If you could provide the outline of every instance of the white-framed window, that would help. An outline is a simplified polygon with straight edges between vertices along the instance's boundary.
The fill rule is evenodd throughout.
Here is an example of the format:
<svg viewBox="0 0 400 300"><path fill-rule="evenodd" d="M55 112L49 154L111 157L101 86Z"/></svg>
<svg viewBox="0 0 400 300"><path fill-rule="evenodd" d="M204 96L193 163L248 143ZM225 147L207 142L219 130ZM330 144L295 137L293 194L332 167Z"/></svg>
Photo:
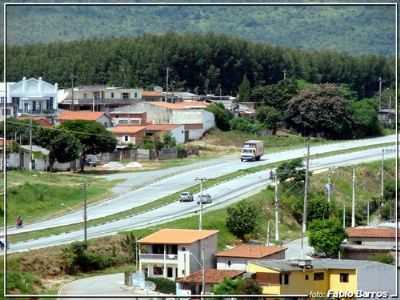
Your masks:
<svg viewBox="0 0 400 300"><path fill-rule="evenodd" d="M129 142L129 136L125 135L124 137L124 141L127 142Z"/></svg>

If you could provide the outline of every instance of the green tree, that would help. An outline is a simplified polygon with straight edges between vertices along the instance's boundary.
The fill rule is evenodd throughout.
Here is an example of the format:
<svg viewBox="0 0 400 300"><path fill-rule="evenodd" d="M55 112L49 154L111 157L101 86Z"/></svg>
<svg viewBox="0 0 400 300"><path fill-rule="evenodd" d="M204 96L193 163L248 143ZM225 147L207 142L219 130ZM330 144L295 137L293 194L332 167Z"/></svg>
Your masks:
<svg viewBox="0 0 400 300"><path fill-rule="evenodd" d="M130 232L125 235L125 236L121 241L121 246L124 251L127 252L129 261L131 263L136 263L136 256L137 240L135 235L131 232Z"/></svg>
<svg viewBox="0 0 400 300"><path fill-rule="evenodd" d="M308 232L309 241L310 245L314 248L317 253L324 255L328 257L337 257L342 242L345 238L345 233L341 223L338 219L330 219L328 220L316 220L312 221L309 225Z"/></svg>
<svg viewBox="0 0 400 300"><path fill-rule="evenodd" d="M250 83L247 77L247 75L244 75L241 83L239 86L238 94L240 103L241 102L245 102L249 101L250 97L251 90Z"/></svg>
<svg viewBox="0 0 400 300"><path fill-rule="evenodd" d="M235 117L230 121L230 125L231 129L248 133L255 134L261 129L262 125L257 122L254 121L243 117Z"/></svg>
<svg viewBox="0 0 400 300"><path fill-rule="evenodd" d="M176 146L176 141L174 137L169 133L165 134L164 134L162 139L163 147L170 148L172 148Z"/></svg>
<svg viewBox="0 0 400 300"><path fill-rule="evenodd" d="M211 103L211 104L207 106L206 110L214 114L215 117L216 127L223 131L227 131L230 130L230 121L233 117L232 113L225 109L222 103Z"/></svg>
<svg viewBox="0 0 400 300"><path fill-rule="evenodd" d="M300 158L296 159L293 159L289 161L285 162L283 162L277 167L276 172L277 177L280 182L284 182L288 180L289 179L293 180L294 183L304 182L305 178L306 171L303 162L304 161Z"/></svg>
<svg viewBox="0 0 400 300"><path fill-rule="evenodd" d="M81 150L81 145L78 139L74 135L69 132L65 130L61 130L50 128L40 128L35 131L33 139L33 143L34 143L48 149L49 151L49 168L52 172L54 164L56 160L61 163L69 162L78 158Z"/></svg>
<svg viewBox="0 0 400 300"><path fill-rule="evenodd" d="M229 278L224 278L223 282L218 284L213 287L213 293L217 295L257 295L262 294L262 289L254 279L248 278L237 278L233 279Z"/></svg>
<svg viewBox="0 0 400 300"><path fill-rule="evenodd" d="M357 137L363 137L381 135L382 131L378 118L378 109L375 101L371 99L366 99L364 100L356 101L352 103L352 120L353 134Z"/></svg>
<svg viewBox="0 0 400 300"><path fill-rule="evenodd" d="M80 160L80 168L83 172L86 160L86 156L89 154L96 154L104 152L111 152L115 149L117 142L115 138L112 133L107 130L104 126L94 121L84 121L79 120L75 121L67 121L62 124L60 128L70 132L75 138L79 140L81 145Z"/></svg>
<svg viewBox="0 0 400 300"><path fill-rule="evenodd" d="M343 91L338 86L330 84L325 84L301 91L300 94L292 98L288 103L288 107L286 113L286 121L289 127L294 129L305 136L322 136L328 138L335 138L339 139L352 137L352 120L350 100L345 98Z"/></svg>
<svg viewBox="0 0 400 300"><path fill-rule="evenodd" d="M258 215L257 210L253 205L247 202L243 201L238 204L232 207L228 207L227 212L226 226L230 232L242 240L246 240L247 235L252 234L256 227Z"/></svg>
<svg viewBox="0 0 400 300"><path fill-rule="evenodd" d="M280 112L276 109L270 106L260 106L256 111L256 119L261 123L265 125L268 129L272 130L272 134L275 135L280 122L282 121L282 113Z"/></svg>

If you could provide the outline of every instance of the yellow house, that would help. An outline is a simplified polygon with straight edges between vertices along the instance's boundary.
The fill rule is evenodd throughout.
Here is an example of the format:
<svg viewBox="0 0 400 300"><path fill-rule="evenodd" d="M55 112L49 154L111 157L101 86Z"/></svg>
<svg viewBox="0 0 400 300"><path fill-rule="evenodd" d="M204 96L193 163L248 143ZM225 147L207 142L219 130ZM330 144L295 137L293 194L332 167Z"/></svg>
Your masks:
<svg viewBox="0 0 400 300"><path fill-rule="evenodd" d="M310 260L274 260L250 261L247 267L247 272L251 273L258 283L262 286L263 294L268 295L289 295L293 297L324 298L329 294L333 297L338 298L351 298L357 293L357 269L361 261L354 261L327 259L316 259Z"/></svg>

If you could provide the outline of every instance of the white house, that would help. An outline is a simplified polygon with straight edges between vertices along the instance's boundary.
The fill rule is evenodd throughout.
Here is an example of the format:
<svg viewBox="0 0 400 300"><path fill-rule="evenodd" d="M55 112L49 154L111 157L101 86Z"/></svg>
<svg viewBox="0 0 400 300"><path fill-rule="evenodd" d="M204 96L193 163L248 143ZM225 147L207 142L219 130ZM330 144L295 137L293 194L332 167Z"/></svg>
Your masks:
<svg viewBox="0 0 400 300"><path fill-rule="evenodd" d="M24 77L21 81L11 84L8 91L9 95L7 98L8 103L12 103L15 113L19 115L27 114L34 115L54 115L57 111L58 106L57 101L58 84L56 82L54 85L45 81L40 77L37 79L33 78L27 79Z"/></svg>
<svg viewBox="0 0 400 300"><path fill-rule="evenodd" d="M253 244L242 244L227 250L221 251L215 254L217 261L217 270L237 270L246 271L248 261L272 259L285 259L285 252L287 248L278 246L268 246Z"/></svg>
<svg viewBox="0 0 400 300"><path fill-rule="evenodd" d="M201 252L203 251L204 263L204 268L212 268L214 264L214 254L217 248L217 235L218 231L214 230L167 229L162 229L139 240L139 270L144 272L148 277L159 277L168 278L174 280L177 278L186 276L201 269L203 265Z"/></svg>
<svg viewBox="0 0 400 300"><path fill-rule="evenodd" d="M0 112L0 120L3 120L4 116L5 115L9 116L13 116L15 115L14 108L12 104L10 91L11 87L14 83L15 82L6 82L8 83L1 82L0 85L0 103L1 107ZM6 115L4 112L3 107L5 101L6 103ZM6 87L7 89L7 96L6 93Z"/></svg>

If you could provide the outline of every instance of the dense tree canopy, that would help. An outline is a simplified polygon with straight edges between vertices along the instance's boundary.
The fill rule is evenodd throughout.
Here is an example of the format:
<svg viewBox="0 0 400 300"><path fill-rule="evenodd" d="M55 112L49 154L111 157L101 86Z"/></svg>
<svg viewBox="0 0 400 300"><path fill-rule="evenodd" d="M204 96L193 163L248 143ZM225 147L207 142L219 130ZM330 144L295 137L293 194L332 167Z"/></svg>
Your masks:
<svg viewBox="0 0 400 300"><path fill-rule="evenodd" d="M254 231L257 223L257 210L253 205L243 201L236 205L237 206L228 207L227 212L228 215L226 221L226 225L230 232L242 240L246 240L246 236Z"/></svg>
<svg viewBox="0 0 400 300"><path fill-rule="evenodd" d="M384 88L392 86L394 79L393 59L372 55L355 57L330 51L310 52L271 46L216 34L179 34L170 33L162 35L145 35L135 38L120 38L100 40L86 40L71 42L61 42L23 46L12 46L8 48L7 76L9 81L19 80L24 76L41 76L46 80L59 83L61 87L70 87L72 73L75 77L75 84L111 84L119 86L139 86L164 85L166 68L170 68L170 81L177 88L182 88L193 91L219 93L219 88L225 93L236 95L245 74L251 86L275 84L283 79L283 71L287 71L287 78L303 79L313 83L346 83L357 92L359 98L374 95L378 90L378 79L381 75L385 79Z"/></svg>

